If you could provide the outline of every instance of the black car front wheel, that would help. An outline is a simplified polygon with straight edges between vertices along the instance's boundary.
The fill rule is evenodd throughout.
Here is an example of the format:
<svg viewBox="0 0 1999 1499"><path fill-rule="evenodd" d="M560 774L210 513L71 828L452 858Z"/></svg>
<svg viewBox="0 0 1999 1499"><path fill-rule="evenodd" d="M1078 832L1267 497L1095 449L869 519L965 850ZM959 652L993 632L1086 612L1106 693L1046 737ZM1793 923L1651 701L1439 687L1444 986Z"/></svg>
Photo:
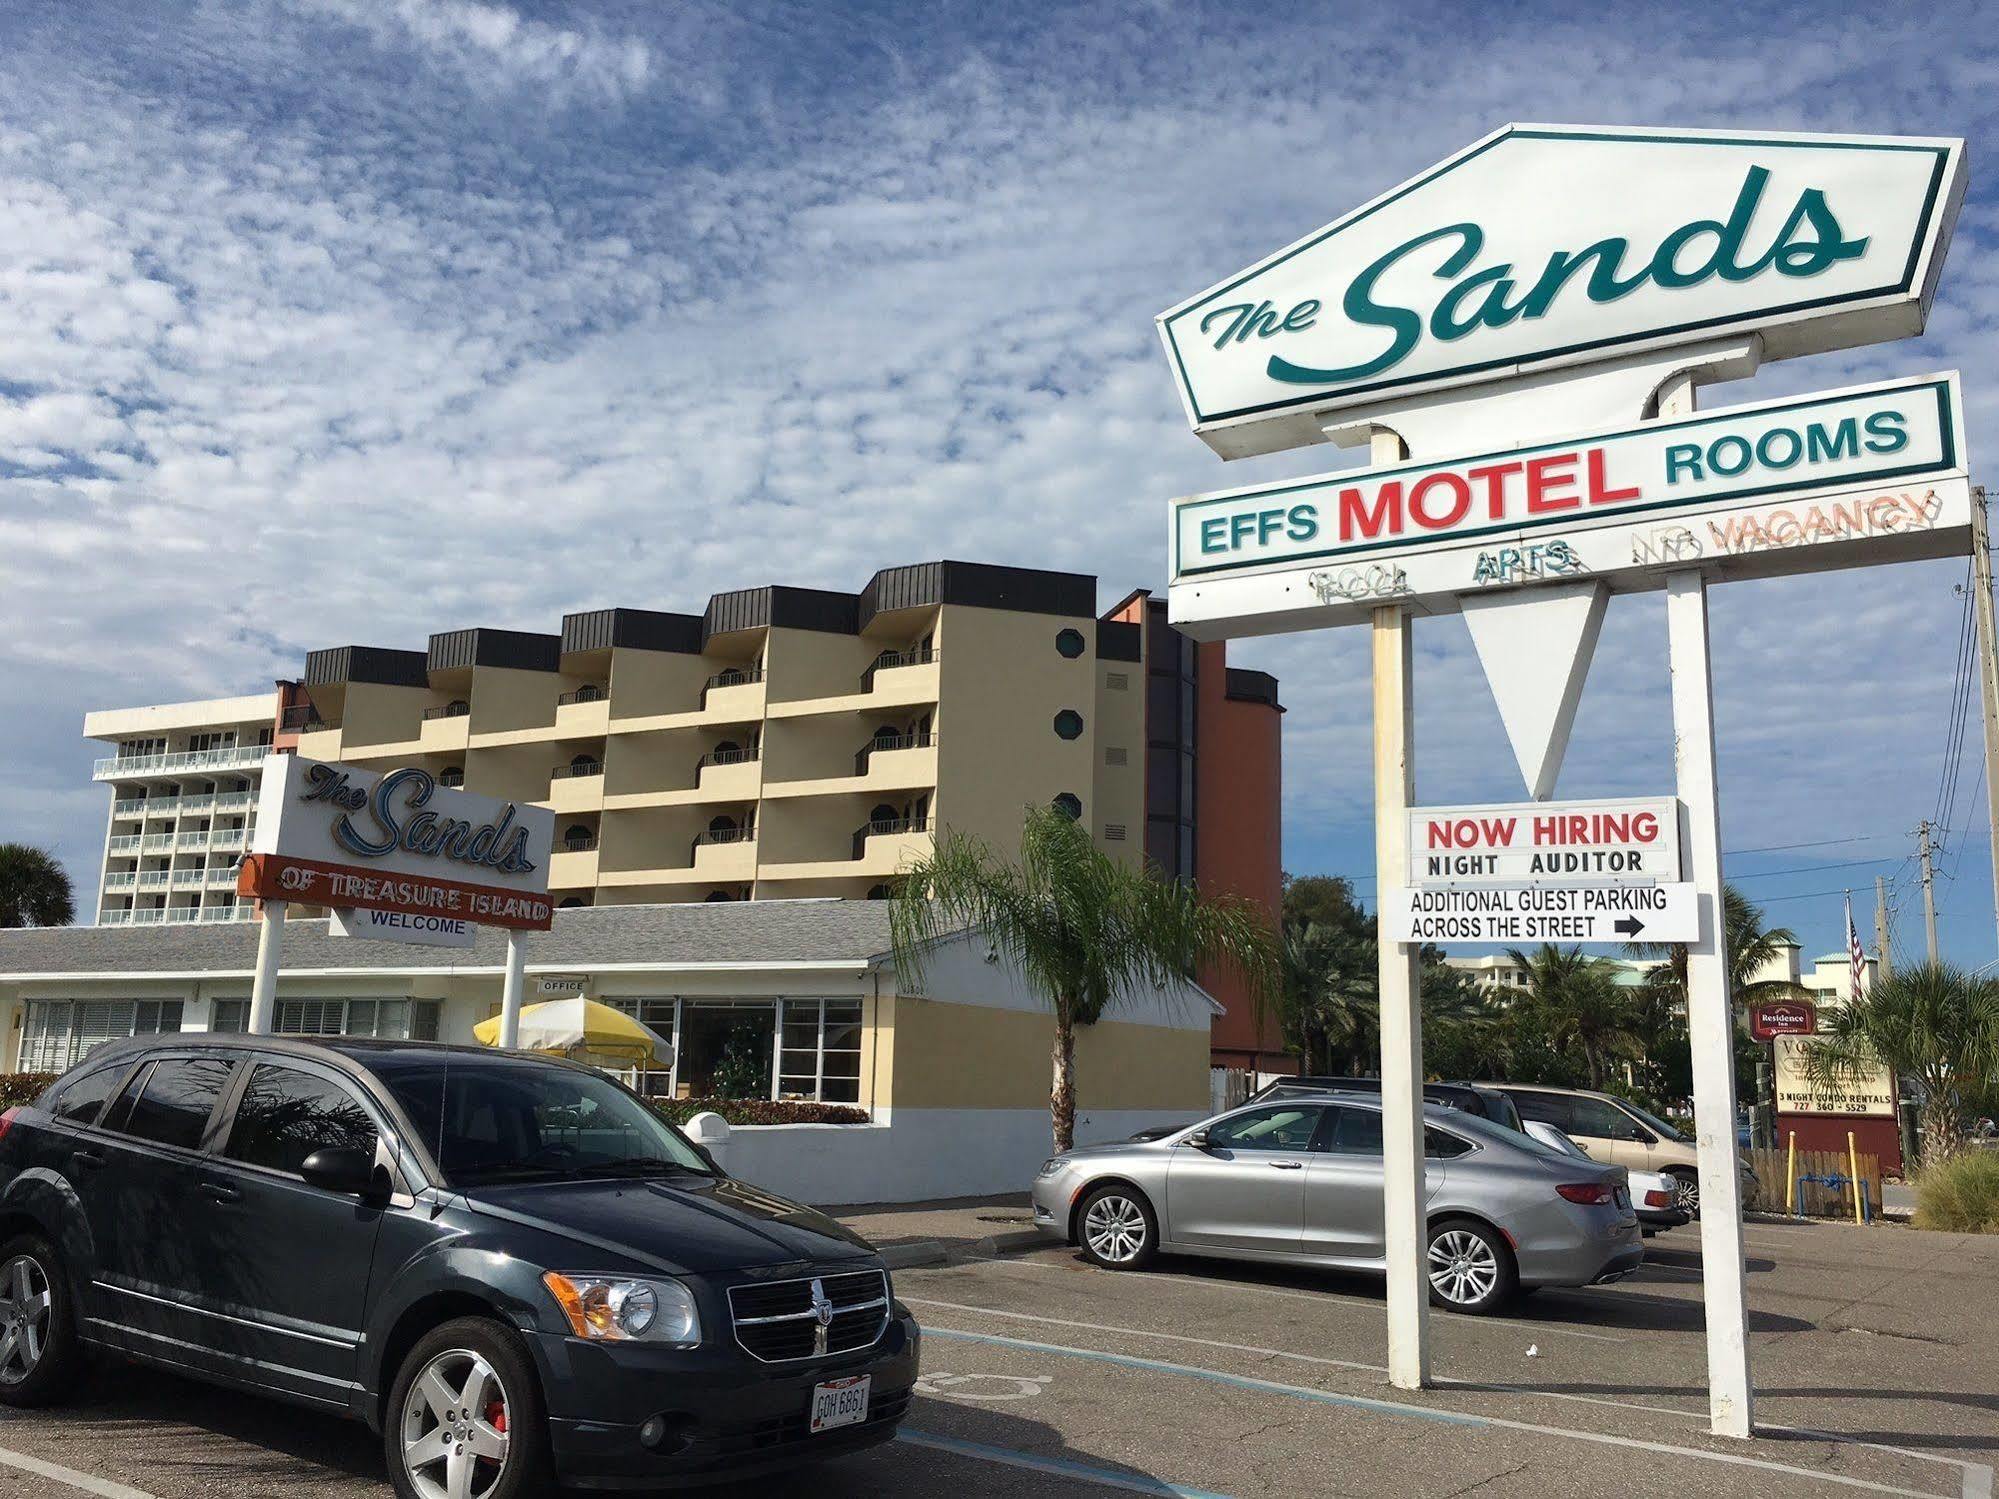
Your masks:
<svg viewBox="0 0 1999 1499"><path fill-rule="evenodd" d="M82 1367L84 1356L74 1334L74 1307L63 1266L53 1246L37 1235L22 1235L0 1247L0 1404L24 1408L52 1404L67 1395Z"/></svg>
<svg viewBox="0 0 1999 1499"><path fill-rule="evenodd" d="M508 1328L482 1318L464 1318L443 1324L419 1340L402 1363L382 1423L389 1474L399 1499L530 1499L552 1491L547 1437L538 1384L528 1355Z"/></svg>

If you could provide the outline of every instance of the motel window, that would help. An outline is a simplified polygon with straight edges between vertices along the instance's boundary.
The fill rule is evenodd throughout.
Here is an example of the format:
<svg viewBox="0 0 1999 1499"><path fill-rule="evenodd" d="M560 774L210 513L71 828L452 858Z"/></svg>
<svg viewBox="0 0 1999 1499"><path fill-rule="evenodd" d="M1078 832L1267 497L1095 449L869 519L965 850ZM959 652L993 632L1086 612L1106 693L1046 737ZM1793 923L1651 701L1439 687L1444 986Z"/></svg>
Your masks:
<svg viewBox="0 0 1999 1499"><path fill-rule="evenodd" d="M274 1028L277 1034L336 1036L398 1040L437 1040L439 1032L439 1004L435 1001L403 999L318 999L282 999L278 1002ZM248 999L214 1000L210 1030L240 1033L248 1030Z"/></svg>
<svg viewBox="0 0 1999 1499"><path fill-rule="evenodd" d="M30 1000L24 1020L19 1067L24 1072L64 1072L104 1043L133 1036L179 1032L181 1028L182 1000L94 1000L90 1001Z"/></svg>
<svg viewBox="0 0 1999 1499"><path fill-rule="evenodd" d="M637 1019L674 1044L673 1067L627 1075L637 1091L647 1096L764 1098L859 1103L863 1024L860 1000L810 998L723 1000L613 997L603 1002Z"/></svg>

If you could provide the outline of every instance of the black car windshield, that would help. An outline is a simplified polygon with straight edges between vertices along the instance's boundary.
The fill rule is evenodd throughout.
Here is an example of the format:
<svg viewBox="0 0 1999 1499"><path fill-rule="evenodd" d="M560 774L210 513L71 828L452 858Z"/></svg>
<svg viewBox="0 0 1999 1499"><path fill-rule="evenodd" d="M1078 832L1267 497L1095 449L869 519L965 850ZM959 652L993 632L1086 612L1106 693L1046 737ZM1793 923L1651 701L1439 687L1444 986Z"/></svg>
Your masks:
<svg viewBox="0 0 1999 1499"><path fill-rule="evenodd" d="M384 1069L382 1076L448 1178L460 1185L544 1179L714 1173L693 1147L635 1096L598 1074L538 1062L481 1058L457 1065L442 1059L419 1066Z"/></svg>

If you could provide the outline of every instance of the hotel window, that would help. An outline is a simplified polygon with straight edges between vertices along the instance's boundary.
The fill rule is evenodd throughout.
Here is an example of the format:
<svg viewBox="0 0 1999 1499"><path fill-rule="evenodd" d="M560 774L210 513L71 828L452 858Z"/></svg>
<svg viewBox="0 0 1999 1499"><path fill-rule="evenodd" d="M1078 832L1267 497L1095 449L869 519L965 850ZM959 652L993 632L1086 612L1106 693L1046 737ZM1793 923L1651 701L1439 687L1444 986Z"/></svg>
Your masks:
<svg viewBox="0 0 1999 1499"><path fill-rule="evenodd" d="M275 1029L278 1034L338 1036L399 1040L437 1040L439 1032L439 1005L437 1001L398 999L282 999L278 1002ZM248 1029L248 999L214 1000L210 1028L215 1031L241 1033Z"/></svg>
<svg viewBox="0 0 1999 1499"><path fill-rule="evenodd" d="M29 1001L24 1022L19 1066L22 1072L63 1072L107 1042L132 1036L178 1032L181 1028L182 1000L120 1000L74 1001Z"/></svg>
<svg viewBox="0 0 1999 1499"><path fill-rule="evenodd" d="M232 748L236 747L237 737L235 730L196 733L190 736L189 749L196 752Z"/></svg>
<svg viewBox="0 0 1999 1499"><path fill-rule="evenodd" d="M165 752L166 744L164 737L155 737L121 740L118 744L118 758L133 758L161 754Z"/></svg>
<svg viewBox="0 0 1999 1499"><path fill-rule="evenodd" d="M762 1098L849 1103L859 1102L862 1019L861 1001L830 998L731 1000L605 998L604 1003L639 1020L674 1045L674 1066L664 1071L639 1071L634 1078L635 1089L646 1096Z"/></svg>

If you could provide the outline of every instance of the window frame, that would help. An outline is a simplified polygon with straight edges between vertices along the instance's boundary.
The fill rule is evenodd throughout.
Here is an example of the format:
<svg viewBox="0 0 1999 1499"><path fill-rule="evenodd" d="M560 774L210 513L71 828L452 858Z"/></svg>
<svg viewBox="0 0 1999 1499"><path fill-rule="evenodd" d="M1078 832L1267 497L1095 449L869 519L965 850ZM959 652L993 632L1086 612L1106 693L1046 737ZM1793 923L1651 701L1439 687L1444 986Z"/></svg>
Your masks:
<svg viewBox="0 0 1999 1499"><path fill-rule="evenodd" d="M401 1131L385 1118L383 1110L364 1088L336 1068L324 1066L309 1059L255 1051L242 1057L225 1093L223 1117L214 1125L210 1153L216 1163L274 1180L310 1187L301 1175L232 1156L227 1150L243 1098L258 1067L294 1072L331 1085L359 1104L376 1129L375 1162L388 1167L397 1192L407 1192L400 1164Z"/></svg>
<svg viewBox="0 0 1999 1499"><path fill-rule="evenodd" d="M1209 1126L1207 1148L1232 1151L1276 1154L1291 1153L1302 1154L1315 1153L1325 1121L1326 1111L1330 1105L1324 1102L1300 1100L1295 1102L1273 1102L1245 1109L1216 1123L1224 1125L1233 1125L1254 1115L1267 1115L1284 1111L1309 1112L1315 1115L1310 1133L1303 1145L1236 1144L1226 1139L1219 1141L1213 1139L1213 1125Z"/></svg>
<svg viewBox="0 0 1999 1499"><path fill-rule="evenodd" d="M229 1067L194 1145L184 1145L136 1134L123 1127L94 1126L110 1137L135 1148L156 1148L200 1156L211 1155L219 1119L224 1119L242 1075L242 1059L219 1051L190 1048L150 1053L139 1059L141 1065L127 1076L114 1100L123 1099L144 1074L137 1092L130 1094L135 1106L143 1097L159 1067L166 1064L212 1061Z"/></svg>
<svg viewBox="0 0 1999 1499"><path fill-rule="evenodd" d="M773 1027L769 1091L763 1101L808 1102L867 1109L866 1093L869 1016L867 997L860 995L786 995L719 997L693 995L603 995L599 1001L649 1026L671 1042L674 1061L668 1069L631 1069L641 1081L634 1089L641 1097L679 1099L687 1006L732 1004L747 1010L767 1004L772 1005ZM846 1022L828 1015L831 1006L852 1006L860 1034L857 1046L834 1048L834 1055L855 1057L853 1099L827 1099L827 1029ZM786 1024L809 1024L813 1031L811 1092L786 1091L785 1080L805 1080L805 1072L785 1070L785 1056L802 1057L805 1047L785 1045ZM663 1021L647 1019L645 1006L671 1004L670 1028ZM643 1079L665 1077L665 1094L652 1092Z"/></svg>

